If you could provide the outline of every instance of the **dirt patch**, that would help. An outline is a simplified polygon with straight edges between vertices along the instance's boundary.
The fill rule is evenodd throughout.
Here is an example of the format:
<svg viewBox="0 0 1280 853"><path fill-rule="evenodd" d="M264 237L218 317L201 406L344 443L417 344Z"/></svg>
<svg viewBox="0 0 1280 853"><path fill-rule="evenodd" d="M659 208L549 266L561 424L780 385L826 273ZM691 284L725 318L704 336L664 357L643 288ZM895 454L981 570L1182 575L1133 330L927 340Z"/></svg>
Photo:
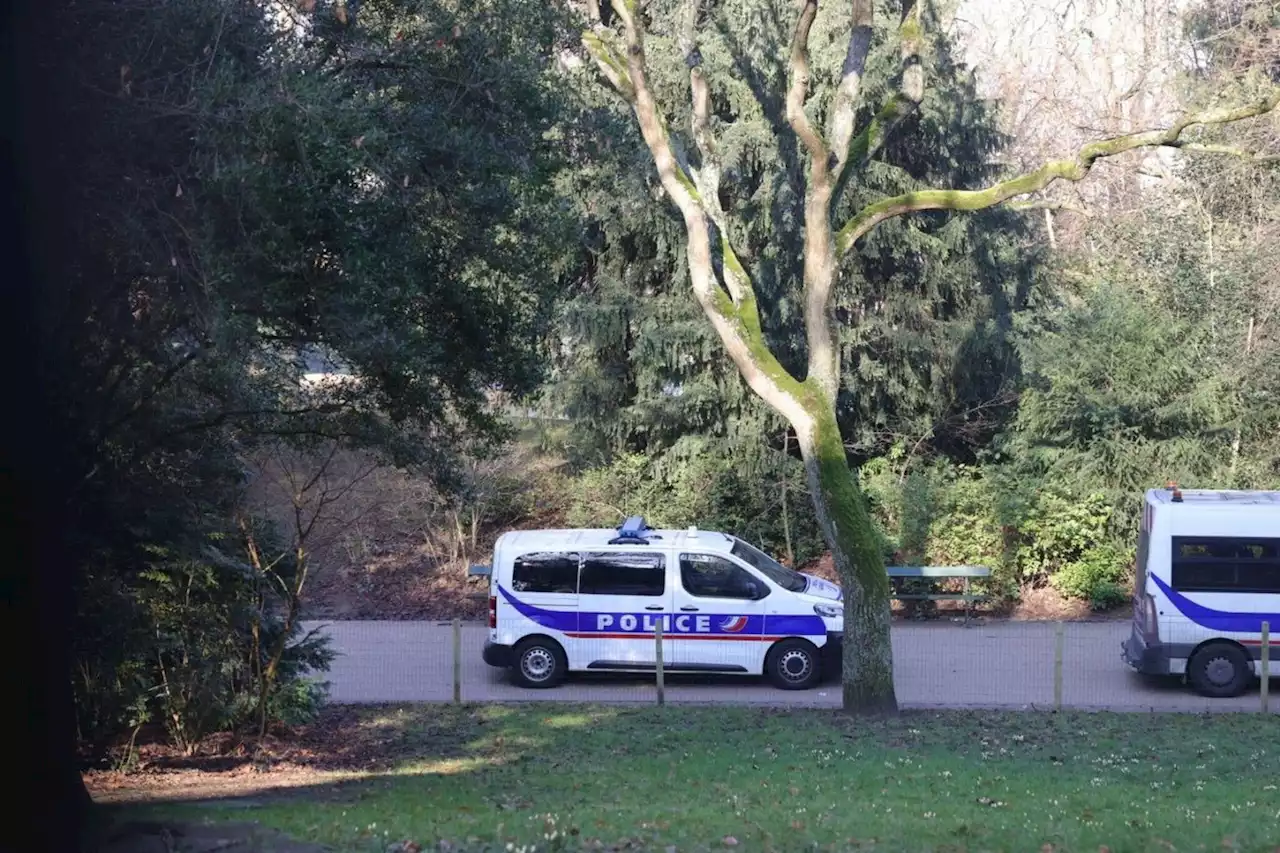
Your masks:
<svg viewBox="0 0 1280 853"><path fill-rule="evenodd" d="M94 801L103 804L143 804L214 801L223 806L234 800L248 811L256 807L267 798L280 795L294 789L307 789L309 793L324 791L341 801L344 781L363 779L369 774L329 772L306 769L277 767L267 771L237 770L223 773L200 770L186 770L154 773L114 774L86 774L86 784Z"/></svg>
<svg viewBox="0 0 1280 853"><path fill-rule="evenodd" d="M1100 620L1115 621L1125 620L1131 617L1131 609L1127 606L1105 611L1094 611L1087 602L1066 598L1050 587L1023 589L1018 600L1008 611L1007 618L1013 621L1096 621Z"/></svg>
<svg viewBox="0 0 1280 853"><path fill-rule="evenodd" d="M255 509L297 538L295 509L308 521L305 546L310 559L303 614L310 619L399 619L482 618L486 609L486 582L467 576L472 562L488 563L494 541L505 530L563 526L561 461L519 447L503 458L471 464L465 473L469 493L465 499L440 493L425 476L381 465L370 455L348 450L315 456L275 450L254 461L250 500ZM298 484L316 484L304 495Z"/></svg>
<svg viewBox="0 0 1280 853"><path fill-rule="evenodd" d="M270 735L261 741L228 734L214 735L202 742L194 755L185 755L164 743L159 732L139 744L136 769L130 772L91 770L84 773L85 784L96 801L107 803L175 801L264 795L273 791L306 786L333 786L334 796L340 796L342 782L385 771L405 759L424 752L440 753L454 745L437 741L433 733L406 730L384 720L391 706L332 706L326 707L315 723Z"/></svg>

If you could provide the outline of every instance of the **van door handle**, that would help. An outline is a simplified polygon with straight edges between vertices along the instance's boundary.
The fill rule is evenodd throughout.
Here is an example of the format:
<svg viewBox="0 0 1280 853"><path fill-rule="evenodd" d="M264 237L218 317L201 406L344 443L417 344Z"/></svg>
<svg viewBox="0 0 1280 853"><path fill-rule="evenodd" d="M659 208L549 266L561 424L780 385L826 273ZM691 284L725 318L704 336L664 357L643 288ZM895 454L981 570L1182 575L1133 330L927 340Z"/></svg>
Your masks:
<svg viewBox="0 0 1280 853"><path fill-rule="evenodd" d="M645 609L651 611L661 611L664 607L660 605L652 605L650 606L646 606Z"/></svg>
<svg viewBox="0 0 1280 853"><path fill-rule="evenodd" d="M680 609L683 611L698 611L700 608L693 606L682 606Z"/></svg>

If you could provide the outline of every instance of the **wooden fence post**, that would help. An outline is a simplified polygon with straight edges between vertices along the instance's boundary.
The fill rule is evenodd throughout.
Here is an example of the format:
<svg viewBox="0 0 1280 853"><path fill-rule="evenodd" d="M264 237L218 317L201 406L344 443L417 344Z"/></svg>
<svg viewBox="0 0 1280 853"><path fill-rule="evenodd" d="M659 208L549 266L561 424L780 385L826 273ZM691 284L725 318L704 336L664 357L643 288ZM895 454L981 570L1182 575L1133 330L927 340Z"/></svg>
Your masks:
<svg viewBox="0 0 1280 853"><path fill-rule="evenodd" d="M662 618L656 619L655 630L656 656L656 673L657 703L660 707L665 704L663 644L663 633Z"/></svg>
<svg viewBox="0 0 1280 853"><path fill-rule="evenodd" d="M461 703L461 680L462 666L461 643L461 619L455 616L452 622L453 648L453 701L456 705Z"/></svg>
<svg viewBox="0 0 1280 853"><path fill-rule="evenodd" d="M1261 709L1263 713L1269 713L1270 647L1269 621L1263 621L1261 625L1260 689Z"/></svg>
<svg viewBox="0 0 1280 853"><path fill-rule="evenodd" d="M1063 668L1064 646L1064 625L1063 621L1056 621L1055 626L1053 683L1054 697L1054 711L1061 711L1063 702Z"/></svg>

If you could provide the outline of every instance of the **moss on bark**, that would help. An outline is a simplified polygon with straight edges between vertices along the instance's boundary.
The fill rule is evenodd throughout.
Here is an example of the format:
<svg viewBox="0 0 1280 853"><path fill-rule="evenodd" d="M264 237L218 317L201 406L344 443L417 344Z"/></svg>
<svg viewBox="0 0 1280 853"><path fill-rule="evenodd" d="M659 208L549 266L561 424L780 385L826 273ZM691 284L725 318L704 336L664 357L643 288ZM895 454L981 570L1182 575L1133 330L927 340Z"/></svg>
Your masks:
<svg viewBox="0 0 1280 853"><path fill-rule="evenodd" d="M845 633L843 653L843 706L846 711L861 714L896 713L897 703L893 680L892 648L890 641L890 588L877 535L865 499L848 463L834 411L816 413L812 434L801 439L811 497L845 593Z"/></svg>

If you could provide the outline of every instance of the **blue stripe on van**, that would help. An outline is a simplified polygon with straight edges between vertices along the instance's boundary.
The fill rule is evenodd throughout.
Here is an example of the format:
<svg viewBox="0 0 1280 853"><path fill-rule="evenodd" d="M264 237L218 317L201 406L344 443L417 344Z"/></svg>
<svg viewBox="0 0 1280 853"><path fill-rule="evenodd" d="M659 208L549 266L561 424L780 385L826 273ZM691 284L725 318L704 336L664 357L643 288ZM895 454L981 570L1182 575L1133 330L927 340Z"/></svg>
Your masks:
<svg viewBox="0 0 1280 853"><path fill-rule="evenodd" d="M1154 575L1149 575L1161 591L1181 614L1197 624L1220 632L1248 633L1257 634L1261 632L1262 622L1266 621L1275 626L1280 626L1280 613L1231 612L1213 609L1192 601L1174 590L1160 578Z"/></svg>
<svg viewBox="0 0 1280 853"><path fill-rule="evenodd" d="M665 632L676 635L683 633L729 637L766 634L781 636L826 636L825 622L817 614L809 615L710 614L641 611L636 613L544 609L519 600L510 592L499 585L499 592L522 616L550 630L591 634L635 633L641 635L652 633L659 618L663 620Z"/></svg>

